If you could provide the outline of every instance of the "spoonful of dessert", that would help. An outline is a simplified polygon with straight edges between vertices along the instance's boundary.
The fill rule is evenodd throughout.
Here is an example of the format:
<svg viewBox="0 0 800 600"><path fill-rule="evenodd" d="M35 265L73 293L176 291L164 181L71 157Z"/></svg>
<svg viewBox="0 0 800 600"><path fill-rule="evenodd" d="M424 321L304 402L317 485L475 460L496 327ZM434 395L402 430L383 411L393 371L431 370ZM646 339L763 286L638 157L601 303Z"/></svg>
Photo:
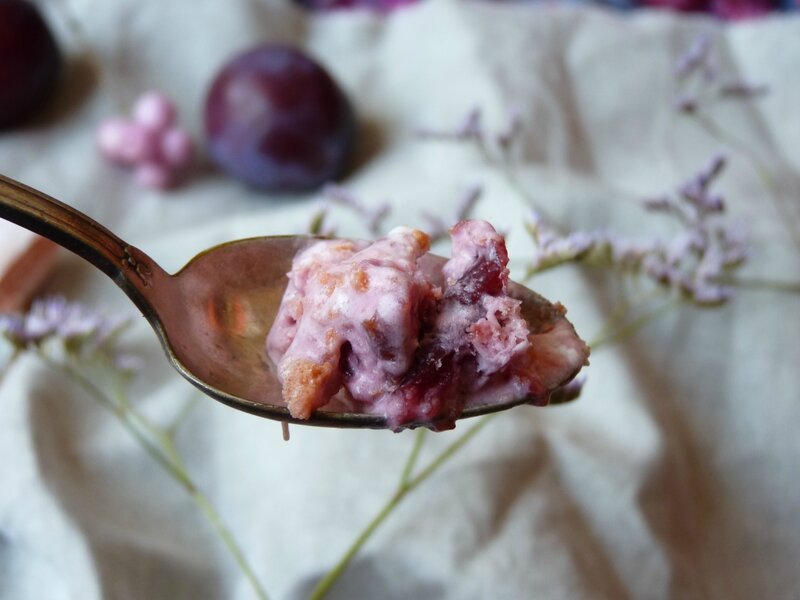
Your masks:
<svg viewBox="0 0 800 600"><path fill-rule="evenodd" d="M502 237L485 221L464 221L452 228L453 251L451 260L428 254L429 238L422 232L401 226L375 242L321 239L310 236L259 237L225 243L198 254L174 275L163 270L151 258L81 212L19 182L0 175L0 216L39 234L76 253L109 276L130 297L152 326L173 368L207 395L232 407L269 419L308 425L399 430L408 427L452 428L458 419L494 412L522 404L547 405L550 394L571 380L588 360L588 349L565 317L565 309L508 280L508 257Z"/></svg>

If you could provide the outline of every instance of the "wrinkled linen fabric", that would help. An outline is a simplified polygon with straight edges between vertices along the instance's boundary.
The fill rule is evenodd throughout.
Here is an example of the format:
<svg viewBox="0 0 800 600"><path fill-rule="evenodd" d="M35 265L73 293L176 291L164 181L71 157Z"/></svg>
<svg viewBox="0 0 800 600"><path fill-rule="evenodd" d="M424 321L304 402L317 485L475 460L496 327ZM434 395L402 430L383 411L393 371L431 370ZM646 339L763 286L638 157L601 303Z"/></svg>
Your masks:
<svg viewBox="0 0 800 600"><path fill-rule="evenodd" d="M697 124L674 113L673 62L700 32L711 35L722 72L771 86L770 95L756 102L721 105L713 112L722 130L747 147L732 147L730 165L718 183L734 214L749 224L755 246L746 276L798 281L800 254L788 231L800 222L800 115L799 111L800 18L783 17L725 27L708 19L645 11L620 15L585 7L430 0L383 17L359 11L309 16L292 5L245 0L222 2L69 1L44 4L73 63L54 109L26 129L0 135L0 171L83 209L172 271L205 247L235 238L304 231L316 196L270 197L251 191L203 164L186 185L166 194L136 188L128 174L103 163L94 149L94 130L104 117L125 111L141 91L157 88L177 100L185 126L200 135L203 95L214 72L231 54L259 41L295 42L327 65L353 100L363 125L357 164L345 183L368 202L395 201L388 225L425 226L420 210L450 215L465 185L481 183L485 193L474 214L507 231L513 274L522 275L531 244L520 224L532 204L564 227L610 229L634 237L665 228L636 205L636 199L668 191L697 171L721 145ZM797 295L743 290L733 302L712 311L684 307L670 311L624 343L595 351L584 396L569 407L518 408L498 417L452 461L407 499L369 541L331 593L331 598L434 599L796 598L800 584L800 437L800 300ZM200 511L115 420L76 387L29 356L12 366L0 385L0 597L11 600L168 598L181 599L255 598L248 584ZM282 442L279 424L234 411L203 396L169 368L146 320L138 317L125 342L146 361L131 393L137 405L158 424L168 424L190 399L198 400L176 437L189 469L237 537L272 599L303 599L392 493L415 435L292 427L290 443ZM526 200L470 146L418 140L415 128L454 126L472 107L482 107L488 130L499 130L509 109L519 110L528 131L517 158ZM615 308L620 292L612 277L569 267L536 278L536 290L565 304L579 332L590 340ZM47 289L107 312L136 314L133 306L105 275L65 251ZM367 236L364 226L343 209L332 211L342 236ZM423 462L469 427L461 422L455 432L428 436ZM747 154L755 156L772 171L773 200ZM66 9L80 28L66 26Z"/></svg>

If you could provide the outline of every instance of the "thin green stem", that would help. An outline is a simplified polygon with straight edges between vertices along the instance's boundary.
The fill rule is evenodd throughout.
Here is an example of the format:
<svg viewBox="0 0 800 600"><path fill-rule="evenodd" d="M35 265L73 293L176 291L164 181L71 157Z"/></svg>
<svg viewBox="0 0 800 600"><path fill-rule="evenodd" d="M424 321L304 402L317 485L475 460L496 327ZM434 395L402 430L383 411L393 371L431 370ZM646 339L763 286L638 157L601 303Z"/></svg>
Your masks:
<svg viewBox="0 0 800 600"><path fill-rule="evenodd" d="M718 280L719 283L735 287L739 289L766 291L781 293L800 293L800 281L786 281L774 280L763 278L747 278L738 277L734 278L722 278Z"/></svg>
<svg viewBox="0 0 800 600"><path fill-rule="evenodd" d="M0 383L4 380L9 371L21 354L22 350L18 346L14 346L14 348L11 355L8 359L2 366L0 369Z"/></svg>
<svg viewBox="0 0 800 600"><path fill-rule="evenodd" d="M397 489L388 501L355 540L335 566L323 578L311 592L308 600L319 600L323 598L349 565L354 557L379 526L391 513L409 491L409 487L405 485Z"/></svg>
<svg viewBox="0 0 800 600"><path fill-rule="evenodd" d="M629 321L619 328L610 332L601 331L588 345L595 351L612 343L628 338L644 326L662 316L672 309L678 304L679 300L672 298L653 309Z"/></svg>
<svg viewBox="0 0 800 600"><path fill-rule="evenodd" d="M381 524L391 515L394 510L407 495L432 475L443 465L459 450L478 434L496 414L492 414L483 417L446 448L425 468L415 477L411 478L411 474L424 438L424 434L419 433L411 452L399 484L390 498L354 541L334 567L327 573L310 594L309 600L320 600L329 592L331 588L347 568L352 560Z"/></svg>
<svg viewBox="0 0 800 600"><path fill-rule="evenodd" d="M197 397L193 397L185 402L172 422L169 426L165 428L165 434L172 439L181 425L182 425L191 413L199 404Z"/></svg>
<svg viewBox="0 0 800 600"><path fill-rule="evenodd" d="M721 129L711 118L706 115L697 112L690 115L708 134L719 142L730 146L742 154L747 157L756 172L770 191L775 191L774 182L769 170L765 167L758 156L751 150L749 146L730 134Z"/></svg>
<svg viewBox="0 0 800 600"><path fill-rule="evenodd" d="M506 182L509 187L529 206L533 208L550 222L554 221L537 202L520 179L518 172L511 160L507 152L503 153L500 157L495 156L485 142L481 139L474 139L475 144L482 158L487 165L499 172Z"/></svg>
<svg viewBox="0 0 800 600"><path fill-rule="evenodd" d="M423 428L418 428L415 434L415 440L408 458L403 470L400 481L400 485L405 486L411 477L425 439L427 430Z"/></svg>
<svg viewBox="0 0 800 600"><path fill-rule="evenodd" d="M409 490L414 489L428 478L459 450L478 434L498 413L494 413L482 417L456 440L446 448L424 469L416 476L407 483Z"/></svg>
<svg viewBox="0 0 800 600"><path fill-rule="evenodd" d="M117 404L80 372L70 366L52 360L44 352L40 351L36 354L50 367L65 374L86 391L90 397L117 417L123 426L140 444L151 457L186 489L194 489L194 485L185 472L177 467L152 440L147 437L131 417L130 411Z"/></svg>
<svg viewBox="0 0 800 600"><path fill-rule="evenodd" d="M195 488L194 492L191 493L191 498L204 514L215 529L228 549L238 566L245 576L257 596L261 600L269 600L269 597L251 567L248 561L231 532L227 527L219 514L205 495Z"/></svg>
<svg viewBox="0 0 800 600"><path fill-rule="evenodd" d="M647 293L639 293L639 298L633 298L634 302L623 301L619 307L614 310L606 321L595 335L593 340L599 340L611 334L620 323L622 323L632 310L642 307L664 293L661 288L656 288ZM589 345L594 348L594 344Z"/></svg>
<svg viewBox="0 0 800 600"><path fill-rule="evenodd" d="M780 218L785 224L796 247L800 250L800 228L796 227L794 218L777 196L778 192L773 176L755 152L746 144L723 130L708 116L698 113L692 113L692 117L709 135L721 143L729 145L746 157L755 171L761 179L767 192L768 196Z"/></svg>
<svg viewBox="0 0 800 600"><path fill-rule="evenodd" d="M217 511L191 478L185 464L179 455L170 437L156 427L129 405L114 401L79 371L69 365L56 362L51 359L43 352L39 351L38 356L49 366L64 373L85 390L91 397L117 417L123 426L159 465L180 484L213 526L260 600L269 600L267 593L259 581L237 542ZM144 433L143 430L154 436L160 446Z"/></svg>

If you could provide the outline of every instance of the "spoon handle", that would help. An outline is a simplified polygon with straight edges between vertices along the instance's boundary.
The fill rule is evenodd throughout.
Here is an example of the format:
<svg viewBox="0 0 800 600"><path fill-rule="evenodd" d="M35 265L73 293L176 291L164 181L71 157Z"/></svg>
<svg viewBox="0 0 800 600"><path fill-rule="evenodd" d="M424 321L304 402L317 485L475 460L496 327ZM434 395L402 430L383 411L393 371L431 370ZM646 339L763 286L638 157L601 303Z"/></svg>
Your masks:
<svg viewBox="0 0 800 600"><path fill-rule="evenodd" d="M81 212L41 192L0 174L0 217L17 224L47 238L82 257L113 279L137 304L141 304L152 275L156 272L160 275L164 272L141 251L123 241L107 229Z"/></svg>

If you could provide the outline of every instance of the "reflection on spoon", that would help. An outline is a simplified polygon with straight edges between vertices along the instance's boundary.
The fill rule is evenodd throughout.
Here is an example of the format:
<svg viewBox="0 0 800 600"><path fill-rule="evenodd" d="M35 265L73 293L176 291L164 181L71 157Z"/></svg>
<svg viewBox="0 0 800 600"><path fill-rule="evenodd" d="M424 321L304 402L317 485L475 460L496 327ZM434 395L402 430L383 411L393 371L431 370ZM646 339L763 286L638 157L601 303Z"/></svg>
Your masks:
<svg viewBox="0 0 800 600"><path fill-rule="evenodd" d="M352 412L334 403L314 412L308 420L297 420L288 413L274 369L265 352L265 342L286 287L286 276L296 253L316 240L309 236L280 236L253 238L226 243L201 252L176 273L169 275L142 251L130 245L82 213L42 193L6 177L0 175L0 217L27 228L71 250L110 276L138 307L154 329L172 366L205 394L232 407L270 419L308 425L382 429L388 427L384 416ZM540 350L542 381L548 394L572 379L586 358L574 349L583 346L561 309L519 284L510 285L510 295L522 300L523 314L534 337L533 342ZM486 397L466 406L462 418L495 412L521 404L542 402L545 398L520 398L499 404ZM444 259L428 255L427 259L444 263Z"/></svg>

